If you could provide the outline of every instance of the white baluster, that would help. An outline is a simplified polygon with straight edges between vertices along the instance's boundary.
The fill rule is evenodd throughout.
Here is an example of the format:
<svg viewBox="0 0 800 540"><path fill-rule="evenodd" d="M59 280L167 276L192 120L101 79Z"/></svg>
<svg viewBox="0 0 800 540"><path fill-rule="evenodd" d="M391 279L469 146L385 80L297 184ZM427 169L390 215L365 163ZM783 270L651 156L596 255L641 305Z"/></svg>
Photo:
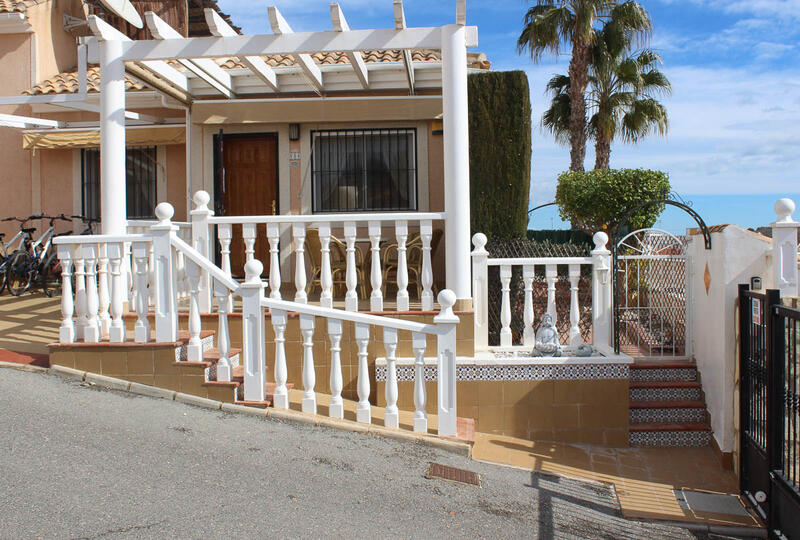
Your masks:
<svg viewBox="0 0 800 540"><path fill-rule="evenodd" d="M136 273L136 265L135 260L132 254L132 245L129 243L124 243L124 257L127 262L123 267L125 277L126 291L126 300L131 311L135 309L136 295L137 294L135 277Z"/></svg>
<svg viewBox="0 0 800 540"><path fill-rule="evenodd" d="M303 338L303 344L304 353L303 357L302 376L304 387L304 392L302 402L302 411L306 413L317 414L317 404L315 390L316 377L313 353L313 338L315 322L314 316L301 314L300 317L300 327Z"/></svg>
<svg viewBox="0 0 800 540"><path fill-rule="evenodd" d="M570 295L570 321L569 344L573 346L577 346L582 344L582 340L579 325L580 317L578 292L579 292L580 265L569 265Z"/></svg>
<svg viewBox="0 0 800 540"><path fill-rule="evenodd" d="M126 330L122 319L123 305L125 293L124 289L125 287L121 269L124 251L124 246L119 243L107 244L107 255L110 261L111 285L111 302L110 306L111 314L111 318L109 330L109 341L113 343L121 343L125 341L125 337Z"/></svg>
<svg viewBox="0 0 800 540"><path fill-rule="evenodd" d="M328 332L331 344L330 390L331 394L329 409L329 416L336 418L344 418L344 406L341 394L343 386L343 381L341 361L340 357L341 349L342 327L342 321L334 319L328 319Z"/></svg>
<svg viewBox="0 0 800 540"><path fill-rule="evenodd" d="M408 236L408 229L407 222L401 220L396 222L395 228L397 243L397 287L398 289L396 303L396 307L397 311L409 311L409 295L407 290L408 284L407 251L406 243Z"/></svg>
<svg viewBox="0 0 800 540"><path fill-rule="evenodd" d="M534 277L534 265L524 265L523 270L524 296L524 321L523 344L527 347L533 347L535 344L534 318L532 289L532 285Z"/></svg>
<svg viewBox="0 0 800 540"><path fill-rule="evenodd" d="M273 406L278 409L289 409L289 398L287 385L286 385L288 374L285 351L285 333L287 321L286 312L281 310L271 309L271 315L272 323L275 334L275 362L274 373L276 385L273 398Z"/></svg>
<svg viewBox="0 0 800 540"><path fill-rule="evenodd" d="M75 335L76 339L85 339L85 330L88 325L87 310L87 297L85 283L85 261L83 257L82 245L75 248L75 258L74 262L75 270L75 300L76 318Z"/></svg>
<svg viewBox="0 0 800 540"><path fill-rule="evenodd" d="M370 381L368 369L368 350L370 330L368 325L364 324L355 324L355 338L358 348L358 371L357 390L359 401L357 407L357 422L371 424L371 405L369 401L370 391Z"/></svg>
<svg viewBox="0 0 800 540"><path fill-rule="evenodd" d="M200 302L200 279L201 275L200 266L190 259L186 261L186 271L189 288L189 313L188 328L190 336L189 342L187 348L187 360L190 362L199 362L203 361L203 349L200 335L201 331Z"/></svg>
<svg viewBox="0 0 800 540"><path fill-rule="evenodd" d="M219 354L219 358L216 369L216 381L227 382L231 380L232 370L229 357L230 349L230 340L228 326L228 303L229 289L212 278L215 296L218 303L218 320L217 347Z"/></svg>
<svg viewBox="0 0 800 540"><path fill-rule="evenodd" d="M192 199L195 204L195 208L191 212L191 223L192 227L191 231L192 243L191 245L207 258L213 260L212 249L210 245L209 224L208 219L215 213L207 207L210 200L210 195L206 192L201 190L196 192ZM200 310L204 313L210 313L212 310L212 292L210 273L201 270L201 279L199 288L200 292Z"/></svg>
<svg viewBox="0 0 800 540"><path fill-rule="evenodd" d="M74 300L73 296L71 275L72 267L72 249L70 245L58 245L57 252L61 264L62 275L62 296L61 300L62 320L59 330L59 343L73 343L75 340L75 325L73 321L74 307Z"/></svg>
<svg viewBox="0 0 800 540"><path fill-rule="evenodd" d="M512 345L512 333L510 327L511 319L510 294L511 266L504 265L500 267L500 276L502 291L501 320L500 345L503 347L508 347Z"/></svg>
<svg viewBox="0 0 800 540"><path fill-rule="evenodd" d="M84 330L84 340L88 343L97 343L100 339L100 329L98 315L98 311L99 303L98 298L96 266L97 260L97 246L94 244L85 244L83 247L83 253L85 261L86 301L87 324Z"/></svg>
<svg viewBox="0 0 800 540"><path fill-rule="evenodd" d="M371 245L371 270L370 279L372 288L370 300L370 307L371 311L383 311L382 277L380 249L381 231L381 222L377 221L369 221L369 234Z"/></svg>
<svg viewBox="0 0 800 540"><path fill-rule="evenodd" d="M270 222L267 226L267 234L269 242L270 256L270 269L269 274L270 298L277 299L281 299L281 294L280 289L281 285L280 262L279 242L280 234L279 224Z"/></svg>
<svg viewBox="0 0 800 540"><path fill-rule="evenodd" d="M420 279L422 285L421 304L421 309L426 312L434 309L434 301L432 289L433 281L433 275L431 257L431 244L433 232L432 227L432 222L429 220L424 220L420 222L420 232L422 244L422 269Z"/></svg>
<svg viewBox="0 0 800 540"><path fill-rule="evenodd" d="M330 249L331 232L329 223L320 223L318 231L321 247L321 269L320 278L321 290L320 305L324 307L333 307L332 288L333 284L331 272Z"/></svg>
<svg viewBox="0 0 800 540"><path fill-rule="evenodd" d="M554 326L557 324L557 314L556 297L555 295L556 291L557 269L557 265L547 265L545 274L547 286L547 312L552 318Z"/></svg>
<svg viewBox="0 0 800 540"><path fill-rule="evenodd" d="M307 295L306 290L307 280L305 264L305 238L306 232L304 223L296 223L292 225L292 232L294 245L295 259L295 286L296 290L295 297L295 302L307 304Z"/></svg>
<svg viewBox="0 0 800 540"><path fill-rule="evenodd" d="M98 278L98 305L99 309L98 318L98 322L100 330L100 337L107 337L109 333L111 318L109 314L110 300L110 294L108 274L108 267L107 244L98 244L98 268L97 272Z"/></svg>
<svg viewBox="0 0 800 540"><path fill-rule="evenodd" d="M384 424L386 427L399 428L399 413L397 405L398 393L398 388L396 364L397 334L397 330L392 328L384 328L384 344L386 355L386 363L387 373L385 387L385 395L386 403Z"/></svg>
<svg viewBox="0 0 800 540"><path fill-rule="evenodd" d="M188 289L187 285L186 264L185 258L183 252L177 251L175 254L176 289L176 293L180 299L181 298L186 296Z"/></svg>
<svg viewBox="0 0 800 540"><path fill-rule="evenodd" d="M412 348L415 359L414 398L415 413L414 414L414 432L427 433L428 427L426 408L425 364L424 359L426 348L427 337L424 333L412 333Z"/></svg>
<svg viewBox="0 0 800 540"><path fill-rule="evenodd" d="M140 343L147 343L150 339L150 325L147 317L149 293L148 290L148 280L149 274L148 267L148 263L150 247L148 243L139 242L132 245L133 256L136 263L136 284L135 307L137 314L137 319L134 332L135 342Z"/></svg>
<svg viewBox="0 0 800 540"><path fill-rule="evenodd" d="M344 222L344 233L346 244L346 283L347 289L345 301L345 309L348 311L358 311L358 295L357 291L358 279L357 275L355 250L356 232L356 226L355 222Z"/></svg>
<svg viewBox="0 0 800 540"><path fill-rule="evenodd" d="M256 224L248 223L244 223L242 227L243 240L245 248L245 261L248 262L253 260L255 251L254 250L256 235Z"/></svg>
<svg viewBox="0 0 800 540"><path fill-rule="evenodd" d="M218 224L218 239L220 243L221 263L221 269L230 277L232 277L230 255L230 248L232 240L232 225L228 224ZM229 293L225 298L227 303L226 310L228 313L233 312L233 301L232 297ZM214 286L212 282L212 289Z"/></svg>

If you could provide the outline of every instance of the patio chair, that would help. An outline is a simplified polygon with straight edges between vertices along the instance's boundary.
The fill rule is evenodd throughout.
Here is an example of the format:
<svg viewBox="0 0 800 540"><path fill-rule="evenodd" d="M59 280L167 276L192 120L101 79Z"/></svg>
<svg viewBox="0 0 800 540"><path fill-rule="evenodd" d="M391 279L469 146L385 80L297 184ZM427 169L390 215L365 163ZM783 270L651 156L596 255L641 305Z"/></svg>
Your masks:
<svg viewBox="0 0 800 540"><path fill-rule="evenodd" d="M346 249L346 244L331 234L330 250L331 270L333 287L332 293L334 297L343 296L346 291L346 274L347 270ZM309 228L306 232L305 249L310 261L311 274L306 287L306 293L308 294L317 289L322 290L321 281L322 260L321 245L318 229ZM366 298L366 286L364 256L360 248L355 247L357 286L360 299Z"/></svg>
<svg viewBox="0 0 800 540"><path fill-rule="evenodd" d="M417 293L417 300L421 300L422 288L421 278L423 259L422 240L420 234L415 234L408 239L406 245L406 252L408 275L408 288L416 287ZM382 279L382 290L385 296L387 286L392 278L391 284L396 286L396 275L398 264L397 242L385 245L382 261L383 274ZM443 230L434 230L431 241L431 258L434 258L439 243L443 235ZM434 297L438 291L433 286Z"/></svg>

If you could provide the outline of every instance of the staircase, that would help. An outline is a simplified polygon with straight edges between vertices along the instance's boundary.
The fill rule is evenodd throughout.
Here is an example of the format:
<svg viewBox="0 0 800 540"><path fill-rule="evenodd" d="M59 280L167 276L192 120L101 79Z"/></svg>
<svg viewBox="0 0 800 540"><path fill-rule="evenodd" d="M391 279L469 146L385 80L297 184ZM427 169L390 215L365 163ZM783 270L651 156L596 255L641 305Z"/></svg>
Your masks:
<svg viewBox="0 0 800 540"><path fill-rule="evenodd" d="M631 446L705 446L709 444L711 432L708 414L697 369L693 361L679 361L666 362L641 361L633 364L630 369L630 423L629 442Z"/></svg>

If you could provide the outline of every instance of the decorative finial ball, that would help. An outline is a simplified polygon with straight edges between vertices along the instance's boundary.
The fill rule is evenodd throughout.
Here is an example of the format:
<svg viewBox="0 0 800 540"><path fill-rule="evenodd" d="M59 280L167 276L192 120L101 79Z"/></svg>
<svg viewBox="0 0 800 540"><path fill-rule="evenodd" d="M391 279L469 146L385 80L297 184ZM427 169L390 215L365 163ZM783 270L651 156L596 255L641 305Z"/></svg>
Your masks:
<svg viewBox="0 0 800 540"><path fill-rule="evenodd" d="M793 200L788 198L783 198L778 200L775 204L774 209L778 217L779 222L787 221L791 221L791 217L795 210L796 206Z"/></svg>
<svg viewBox="0 0 800 540"><path fill-rule="evenodd" d="M260 260L254 258L245 264L244 268L247 281L248 280L255 279L259 279L263 271L263 265Z"/></svg>
<svg viewBox="0 0 800 540"><path fill-rule="evenodd" d="M484 248L488 240L485 234L481 233L476 233L472 238L472 243L476 250Z"/></svg>
<svg viewBox="0 0 800 540"><path fill-rule="evenodd" d="M207 206L210 200L210 196L205 190L200 190L195 193L193 197L193 202L199 207Z"/></svg>
<svg viewBox="0 0 800 540"><path fill-rule="evenodd" d="M444 289L439 292L437 299L440 305L443 310L451 309L455 303L457 299L456 294L452 290L448 289Z"/></svg>
<svg viewBox="0 0 800 540"><path fill-rule="evenodd" d="M170 203L166 202L162 202L157 205L155 209L155 214L157 218L161 221L170 221L174 214L174 208Z"/></svg>
<svg viewBox="0 0 800 540"><path fill-rule="evenodd" d="M605 249L609 239L607 233L601 231L596 233L595 233L593 237L593 241L597 250Z"/></svg>

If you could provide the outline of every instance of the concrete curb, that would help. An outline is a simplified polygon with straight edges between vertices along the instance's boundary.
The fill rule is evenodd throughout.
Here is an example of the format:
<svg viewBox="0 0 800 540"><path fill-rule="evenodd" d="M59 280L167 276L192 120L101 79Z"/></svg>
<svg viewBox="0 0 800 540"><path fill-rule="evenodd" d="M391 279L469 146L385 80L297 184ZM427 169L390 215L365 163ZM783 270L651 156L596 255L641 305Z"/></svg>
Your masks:
<svg viewBox="0 0 800 540"><path fill-rule="evenodd" d="M268 409L263 409L245 406L222 402L221 405L221 410L225 412L248 415L258 417L265 418L269 416Z"/></svg>
<svg viewBox="0 0 800 540"><path fill-rule="evenodd" d="M86 382L93 383L99 386L121 391L129 392L131 382L93 373L86 372L85 379Z"/></svg>
<svg viewBox="0 0 800 540"><path fill-rule="evenodd" d="M15 369L20 371L33 372L47 372L48 368L26 364L21 364L13 362L0 361L0 368Z"/></svg>
<svg viewBox="0 0 800 540"><path fill-rule="evenodd" d="M157 387L150 386L134 382L131 381L129 391L132 393L149 397L174 400L176 392Z"/></svg>
<svg viewBox="0 0 800 540"><path fill-rule="evenodd" d="M221 409L221 402L188 394L178 392L175 395L175 400L180 402L199 407L217 410Z"/></svg>
<svg viewBox="0 0 800 540"><path fill-rule="evenodd" d="M86 378L86 372L81 371L74 369L61 366L57 365L53 365L48 371L52 374L69 380L82 381Z"/></svg>

